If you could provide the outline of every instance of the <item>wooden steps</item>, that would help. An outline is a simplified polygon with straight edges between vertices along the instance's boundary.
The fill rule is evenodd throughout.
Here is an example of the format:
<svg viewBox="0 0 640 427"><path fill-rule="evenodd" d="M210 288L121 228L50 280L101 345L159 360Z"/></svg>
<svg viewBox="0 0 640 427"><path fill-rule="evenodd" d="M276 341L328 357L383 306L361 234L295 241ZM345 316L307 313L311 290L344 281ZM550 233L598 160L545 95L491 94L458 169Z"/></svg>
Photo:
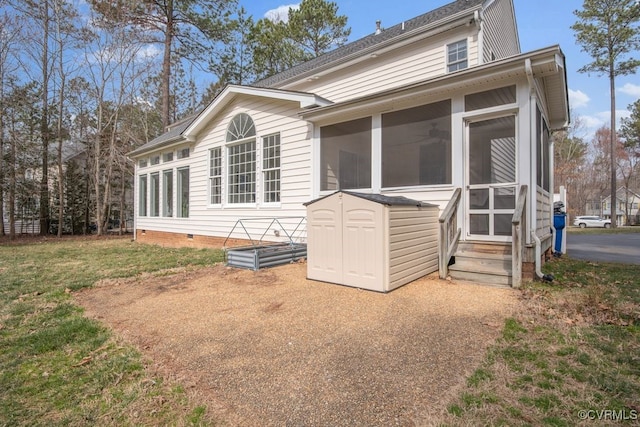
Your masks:
<svg viewBox="0 0 640 427"><path fill-rule="evenodd" d="M456 253L454 255L455 263L449 266L449 274L453 279L502 286L512 286L512 266L511 243L475 242L459 242Z"/></svg>

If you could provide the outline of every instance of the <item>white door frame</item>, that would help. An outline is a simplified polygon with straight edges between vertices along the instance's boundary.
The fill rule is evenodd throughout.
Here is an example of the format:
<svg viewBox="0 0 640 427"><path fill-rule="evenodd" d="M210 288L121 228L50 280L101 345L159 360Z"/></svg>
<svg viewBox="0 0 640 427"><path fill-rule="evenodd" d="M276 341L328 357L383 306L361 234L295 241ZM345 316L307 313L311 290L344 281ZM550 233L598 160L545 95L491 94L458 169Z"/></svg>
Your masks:
<svg viewBox="0 0 640 427"><path fill-rule="evenodd" d="M515 209L515 202L519 185L517 181L518 175L518 114L512 110L497 112L489 115L467 116L464 121L464 162L465 166L464 175L464 212L465 240L491 241L498 242L511 242L511 226L508 227L508 234L496 234L495 221L497 215L512 217ZM479 183L471 184L471 151L470 124L496 119L504 117L514 117L514 136L515 140L513 158L513 181ZM472 233L471 215L488 216L487 228L481 233ZM496 202L500 193L508 199L513 195L513 206L496 206Z"/></svg>

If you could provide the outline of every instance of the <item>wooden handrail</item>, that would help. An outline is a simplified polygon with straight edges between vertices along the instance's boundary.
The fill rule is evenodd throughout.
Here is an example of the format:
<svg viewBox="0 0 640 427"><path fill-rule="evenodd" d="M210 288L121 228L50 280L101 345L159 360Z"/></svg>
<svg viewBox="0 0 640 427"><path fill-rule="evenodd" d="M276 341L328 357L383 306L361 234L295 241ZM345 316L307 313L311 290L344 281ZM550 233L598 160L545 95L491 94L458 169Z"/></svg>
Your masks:
<svg viewBox="0 0 640 427"><path fill-rule="evenodd" d="M516 208L514 212L512 220L512 224L515 225L520 224L524 211L526 204L528 189L528 185L521 185L519 193L517 200Z"/></svg>
<svg viewBox="0 0 640 427"><path fill-rule="evenodd" d="M456 188L451 199L441 215L439 219L440 225L439 248L439 277L443 279L447 278L449 261L455 252L459 238L462 230L457 225L457 212L461 197L461 188Z"/></svg>
<svg viewBox="0 0 640 427"><path fill-rule="evenodd" d="M515 209L512 220L512 287L517 288L521 287L522 277L522 266L524 247L524 239L526 235L526 210L528 190L528 185L522 185L519 192Z"/></svg>
<svg viewBox="0 0 640 427"><path fill-rule="evenodd" d="M447 222L449 221L455 209L456 211L461 197L461 188L456 188L453 194L451 199L439 218L439 223Z"/></svg>

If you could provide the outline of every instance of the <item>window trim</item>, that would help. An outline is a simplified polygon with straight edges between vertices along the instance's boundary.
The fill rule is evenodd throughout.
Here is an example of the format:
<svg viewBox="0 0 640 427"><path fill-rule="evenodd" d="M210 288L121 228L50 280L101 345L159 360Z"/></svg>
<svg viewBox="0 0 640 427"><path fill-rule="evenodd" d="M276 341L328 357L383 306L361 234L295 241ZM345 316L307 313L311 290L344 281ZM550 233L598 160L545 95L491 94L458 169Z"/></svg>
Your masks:
<svg viewBox="0 0 640 427"><path fill-rule="evenodd" d="M219 207L223 205L224 197L224 180L223 147L214 147L209 149L208 164L208 205L214 207ZM213 195L212 188L212 180L218 177L220 181L218 185L219 191L219 203L213 203L212 200ZM212 158L214 151L218 151L217 159L219 163L218 168L219 174L215 175L211 173L214 168L212 165L213 158Z"/></svg>
<svg viewBox="0 0 640 427"><path fill-rule="evenodd" d="M161 172L157 171L149 174L150 179L149 180L149 217L155 218L160 217L160 173ZM154 178L158 179L156 184L154 186ZM157 196L157 200L155 200L155 196Z"/></svg>
<svg viewBox="0 0 640 427"><path fill-rule="evenodd" d="M187 219L190 218L190 192L191 183L190 174L190 166L185 166L176 168L176 213L175 218ZM183 211L182 206L183 202L182 195L182 188L183 184L181 172L187 170L187 210L186 215L183 215Z"/></svg>
<svg viewBox="0 0 640 427"><path fill-rule="evenodd" d="M149 209L148 205L149 197L149 181L148 174L142 174L138 176L138 217L145 217L145 218L149 216ZM142 192L142 181L144 178L144 192ZM141 213L141 208L144 208L144 213ZM144 200L141 199L144 198Z"/></svg>
<svg viewBox="0 0 640 427"><path fill-rule="evenodd" d="M262 184L261 199L262 204L266 206L280 206L282 198L282 165L281 160L282 156L281 149L282 145L280 132L277 132L261 137L261 150L262 154L260 164L260 171L261 179L260 183ZM277 201L267 201L267 185L266 172L277 172ZM277 163L277 167L266 167L265 162L267 161L266 144L267 139L277 137L277 157L272 157ZM271 190L270 193L275 193L276 191Z"/></svg>
<svg viewBox="0 0 640 427"><path fill-rule="evenodd" d="M258 205L258 156L259 152L258 147L258 139L255 135L241 140L237 140L232 143L226 145L225 149L226 168L225 173L226 181L225 188L227 192L224 198L225 202L224 201L225 206L236 208L245 207L254 207ZM252 143L254 144L253 151L254 155L253 164L253 202L232 202L231 200L232 194L237 194L231 192L231 187L232 183L231 176L231 167L236 163L232 163L230 157L232 155L231 150L232 148ZM245 192L241 194L251 194L246 192Z"/></svg>
<svg viewBox="0 0 640 427"><path fill-rule="evenodd" d="M446 72L451 73L469 68L469 61L468 40L469 39L465 38L451 43L446 44ZM459 58L459 45L464 42L465 50L465 55L463 59ZM456 49L456 61L450 61L450 51L454 46ZM467 63L463 68L458 66L463 63ZM452 66L455 66L455 69L452 69Z"/></svg>
<svg viewBox="0 0 640 427"><path fill-rule="evenodd" d="M175 217L174 216L174 169L167 169L162 171L162 217L169 218ZM167 175L170 174L171 193L169 195L167 192L168 187L167 182L168 184ZM166 210L170 203L171 210Z"/></svg>

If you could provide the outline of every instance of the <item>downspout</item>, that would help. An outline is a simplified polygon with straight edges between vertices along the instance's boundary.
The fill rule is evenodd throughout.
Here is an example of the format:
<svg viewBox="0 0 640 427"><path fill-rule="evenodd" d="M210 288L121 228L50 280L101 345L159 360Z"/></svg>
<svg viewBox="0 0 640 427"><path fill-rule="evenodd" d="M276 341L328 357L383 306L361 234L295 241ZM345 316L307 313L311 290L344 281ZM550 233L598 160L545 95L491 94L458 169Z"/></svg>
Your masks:
<svg viewBox="0 0 640 427"><path fill-rule="evenodd" d="M474 13L474 19L475 25L478 30L478 50L479 52L478 65L485 63L484 54L484 22L481 13L477 9Z"/></svg>
<svg viewBox="0 0 640 427"><path fill-rule="evenodd" d="M531 235L532 239L535 245L535 274L537 279L545 281L550 282L554 280L554 276L549 274L545 275L542 273L541 268L540 262L541 258L541 242L537 235L535 230L531 229Z"/></svg>

